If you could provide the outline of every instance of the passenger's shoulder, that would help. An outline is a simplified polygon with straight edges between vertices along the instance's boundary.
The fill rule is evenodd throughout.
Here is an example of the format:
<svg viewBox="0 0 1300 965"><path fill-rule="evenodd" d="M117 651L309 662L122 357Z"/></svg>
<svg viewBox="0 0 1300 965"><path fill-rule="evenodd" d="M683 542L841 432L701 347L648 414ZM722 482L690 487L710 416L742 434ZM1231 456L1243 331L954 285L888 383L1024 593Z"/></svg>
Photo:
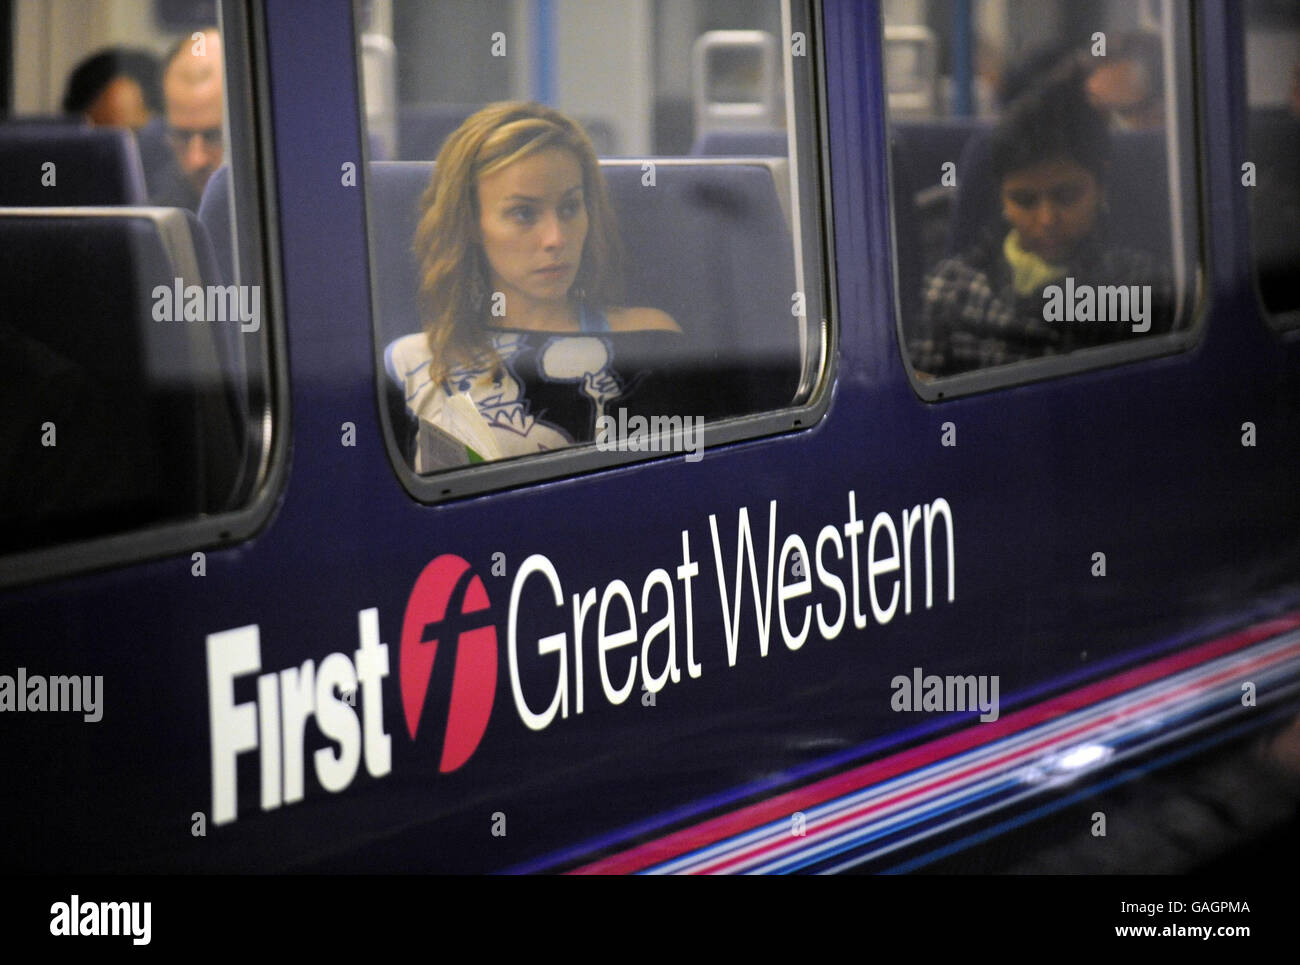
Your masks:
<svg viewBox="0 0 1300 965"><path fill-rule="evenodd" d="M670 315L661 310L650 307L609 308L606 313L611 330L618 332L649 330L681 331L680 327Z"/></svg>
<svg viewBox="0 0 1300 965"><path fill-rule="evenodd" d="M391 375L399 381L406 380L431 361L431 354L425 333L414 333L400 338L389 344L385 351L385 366Z"/></svg>

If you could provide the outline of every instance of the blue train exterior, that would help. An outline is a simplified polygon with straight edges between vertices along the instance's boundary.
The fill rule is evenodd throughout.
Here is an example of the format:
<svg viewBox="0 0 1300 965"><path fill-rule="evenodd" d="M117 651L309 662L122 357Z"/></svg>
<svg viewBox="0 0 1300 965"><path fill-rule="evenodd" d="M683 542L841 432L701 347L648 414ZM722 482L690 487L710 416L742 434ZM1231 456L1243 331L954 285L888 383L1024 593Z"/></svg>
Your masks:
<svg viewBox="0 0 1300 965"><path fill-rule="evenodd" d="M189 552L6 589L0 595L3 673L103 675L103 719L6 713L3 848L7 868L43 871L785 871L922 868L942 851L958 862L976 831L1013 826L1049 803L1084 823L1089 791L1131 764L1144 771L1181 747L1206 752L1291 714L1300 666L1300 336L1269 327L1253 287L1246 197L1240 185L1241 21L1233 3L1197 6L1198 184L1203 285L1191 347L1155 357L947 400L923 401L910 383L899 347L877 5L829 2L820 8L834 318L828 409L813 426L709 450L697 465L674 456L423 506L397 484L380 423L363 192L339 185L339 163L362 156L353 17L348 3L269 2L260 12L273 175L274 251L289 405L277 413L282 459L264 498L273 504L260 531L236 545L206 548L206 576L194 576ZM998 718L897 709L895 678L914 674L998 677ZM440 616L462 636L439 642L425 703L406 625ZM485 725L452 688L491 699ZM1083 746L1094 756L1073 775L1067 757ZM339 425L354 422L357 446L339 446ZM1253 707L1238 699L1245 680L1258 685ZM1254 423L1258 444L1242 446L1244 422ZM755 567L737 551L747 530Z"/></svg>

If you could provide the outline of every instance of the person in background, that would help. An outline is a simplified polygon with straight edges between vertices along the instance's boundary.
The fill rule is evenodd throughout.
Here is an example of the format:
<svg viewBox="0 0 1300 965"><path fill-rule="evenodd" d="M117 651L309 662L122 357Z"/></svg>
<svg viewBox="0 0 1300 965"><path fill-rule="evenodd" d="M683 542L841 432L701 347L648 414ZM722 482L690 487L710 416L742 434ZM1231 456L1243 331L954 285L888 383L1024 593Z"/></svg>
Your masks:
<svg viewBox="0 0 1300 965"><path fill-rule="evenodd" d="M61 106L67 114L84 116L92 125L125 127L138 131L163 112L163 98L157 59L149 51L120 47L111 47L99 51L80 62L69 75Z"/></svg>
<svg viewBox="0 0 1300 965"><path fill-rule="evenodd" d="M988 226L971 249L940 262L923 280L920 320L908 343L914 368L924 376L935 377L1062 353L1127 337L1132 328L1117 321L1070 323L1048 321L1045 316L1045 289L1068 278L1088 286L1150 286L1150 333L1166 332L1172 323L1173 289L1167 273L1149 253L1111 243L1106 230L1109 137L1106 118L1087 103L1081 70L1071 64L1016 100L998 124L991 145L993 169L999 188L1003 221Z"/></svg>
<svg viewBox="0 0 1300 965"><path fill-rule="evenodd" d="M1086 85L1090 104L1108 115L1115 130L1150 130L1162 128L1164 124L1163 44L1160 35L1151 32L1139 31L1119 36L1109 48L1105 57L1091 58L1092 66Z"/></svg>
<svg viewBox="0 0 1300 965"><path fill-rule="evenodd" d="M998 74L996 89L998 109L1004 110L1031 90L1040 86L1045 77L1073 69L1080 69L1087 52L1081 50L1076 43L1069 41L1057 41L1033 48L1011 60Z"/></svg>
<svg viewBox="0 0 1300 965"><path fill-rule="evenodd" d="M222 127L224 102L222 45L219 33L213 27L188 34L171 49L164 61L163 80L165 111L163 131L173 163L150 179L151 204L197 210L206 183L222 162L224 152Z"/></svg>

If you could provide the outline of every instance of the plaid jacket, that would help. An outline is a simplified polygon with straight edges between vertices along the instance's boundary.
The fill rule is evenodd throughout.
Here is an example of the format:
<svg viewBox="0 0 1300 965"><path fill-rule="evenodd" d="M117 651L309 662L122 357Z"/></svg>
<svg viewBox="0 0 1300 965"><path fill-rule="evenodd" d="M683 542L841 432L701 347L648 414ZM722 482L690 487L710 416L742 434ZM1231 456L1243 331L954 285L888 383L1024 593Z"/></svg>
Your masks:
<svg viewBox="0 0 1300 965"><path fill-rule="evenodd" d="M1028 297L1018 296L1012 285L1012 269L1001 252L1006 230L1002 225L988 229L977 244L960 256L944 259L928 273L923 283L920 317L909 333L908 348L916 370L940 376L1058 354L1143 335L1133 332L1129 322L1045 322L1045 285ZM1170 331L1174 319L1175 291L1167 269L1142 250L1106 245L1094 238L1082 243L1065 272L1077 286L1151 285L1149 335ZM1064 287L1064 278L1052 283Z"/></svg>

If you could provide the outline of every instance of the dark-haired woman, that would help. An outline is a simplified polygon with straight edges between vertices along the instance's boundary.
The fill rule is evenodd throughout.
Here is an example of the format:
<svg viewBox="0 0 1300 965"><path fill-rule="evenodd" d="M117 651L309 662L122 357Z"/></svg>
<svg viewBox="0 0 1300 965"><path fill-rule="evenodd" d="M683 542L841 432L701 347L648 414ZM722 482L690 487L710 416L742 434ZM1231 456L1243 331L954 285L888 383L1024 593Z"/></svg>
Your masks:
<svg viewBox="0 0 1300 965"><path fill-rule="evenodd" d="M1003 222L988 226L973 247L938 264L923 280L920 320L908 343L914 368L924 376L943 376L1057 354L1135 336L1134 326L1119 320L1063 321L1053 309L1050 285L1060 289L1072 278L1072 290L1110 286L1142 287L1150 327L1136 326L1146 334L1167 331L1173 322L1173 288L1166 269L1150 254L1110 240L1106 231L1109 138L1106 119L1088 104L1080 70L1052 77L1014 102L995 130L991 146L994 175L999 186Z"/></svg>

